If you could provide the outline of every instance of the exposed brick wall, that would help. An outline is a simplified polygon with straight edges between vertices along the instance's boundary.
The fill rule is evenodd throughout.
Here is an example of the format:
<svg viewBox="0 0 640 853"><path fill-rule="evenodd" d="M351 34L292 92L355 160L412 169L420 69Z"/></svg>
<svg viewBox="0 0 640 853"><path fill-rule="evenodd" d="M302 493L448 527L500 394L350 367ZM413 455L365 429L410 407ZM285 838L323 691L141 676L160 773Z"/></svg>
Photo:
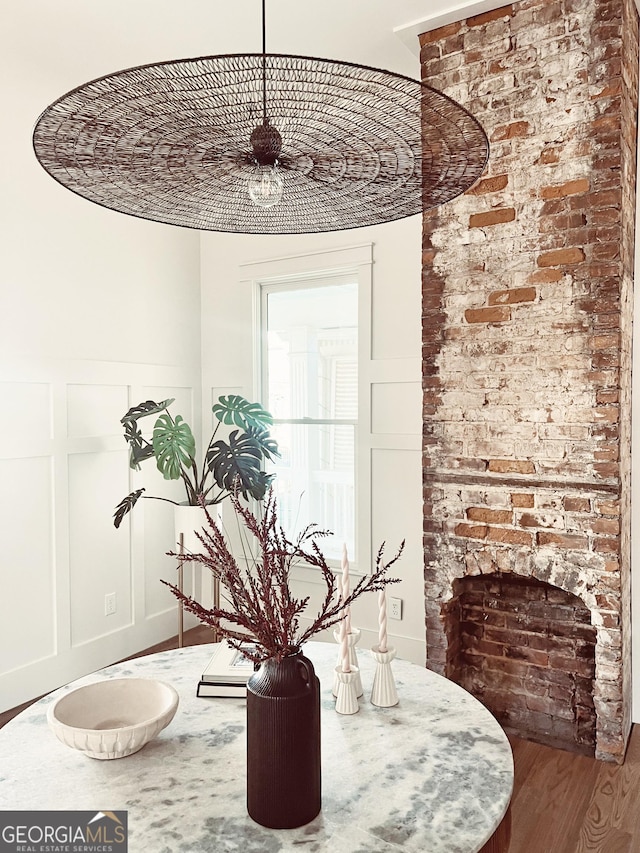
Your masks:
<svg viewBox="0 0 640 853"><path fill-rule="evenodd" d="M596 756L621 762L630 728L629 555L631 301L635 223L635 183L638 23L634 0L522 0L500 9L440 28L421 37L422 79L464 104L482 123L492 144L487 172L472 190L452 203L425 214L423 250L424 523L428 666L444 672L448 653L441 606L452 600L455 578L500 572L535 578L581 598L597 631L594 699L597 716Z"/></svg>
<svg viewBox="0 0 640 853"><path fill-rule="evenodd" d="M595 673L595 628L590 623L590 612L579 598L565 591L533 579L500 573L491 575L469 576L454 582L454 597L447 605L447 612L455 608L454 618L447 620L451 630L448 640L449 675L482 701L507 731L555 747L560 746L593 756L595 745L596 721L592 684Z"/></svg>

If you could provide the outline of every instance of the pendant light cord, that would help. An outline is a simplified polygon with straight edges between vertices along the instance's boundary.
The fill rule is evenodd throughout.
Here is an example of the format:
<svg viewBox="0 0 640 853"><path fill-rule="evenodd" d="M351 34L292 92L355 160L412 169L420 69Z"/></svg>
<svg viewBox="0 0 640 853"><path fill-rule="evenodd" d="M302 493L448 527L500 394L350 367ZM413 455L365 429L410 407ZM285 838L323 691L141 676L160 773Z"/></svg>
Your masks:
<svg viewBox="0 0 640 853"><path fill-rule="evenodd" d="M267 124L266 99L266 0L262 0L262 66L263 110L263 124Z"/></svg>

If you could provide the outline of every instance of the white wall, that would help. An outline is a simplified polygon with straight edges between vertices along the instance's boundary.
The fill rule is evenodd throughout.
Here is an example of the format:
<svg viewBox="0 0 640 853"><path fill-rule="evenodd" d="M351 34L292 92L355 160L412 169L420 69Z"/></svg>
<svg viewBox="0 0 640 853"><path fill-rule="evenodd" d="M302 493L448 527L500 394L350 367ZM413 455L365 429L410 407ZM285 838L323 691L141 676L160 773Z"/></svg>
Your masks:
<svg viewBox="0 0 640 853"><path fill-rule="evenodd" d="M131 490L126 450L119 421L129 406L150 397L175 396L183 399L183 415L200 425L200 298L198 234L129 218L92 205L57 185L36 163L30 140L33 124L44 105L40 92L57 84L46 78L49 68L27 65L15 44L0 53L0 84L6 117L2 132L0 238L0 539L3 545L0 561L0 711L39 695L79 675L176 633L176 605L157 577L172 577L174 563L162 555L173 543L172 517L165 504L147 502L144 509L137 507L133 536L127 523L116 532L111 521L114 506ZM118 612L105 618L104 596L116 591ZM147 486L146 476L131 482Z"/></svg>
<svg viewBox="0 0 640 853"><path fill-rule="evenodd" d="M204 431L210 430L210 404L221 393L236 391L257 400L259 391L252 331L255 315L253 282L247 278L250 264L298 255L288 266L308 270L323 262L323 253L361 244L373 243L371 358L368 365L372 410L370 429L372 486L364 485L370 498L372 527L371 550L374 556L383 540L387 542L387 557L402 539L407 540L405 553L393 572L403 580L389 594L404 599L403 621L388 623L391 639L402 656L424 664L425 650L422 536L421 433L421 217L348 232L287 237L223 235L202 235L202 286L203 410ZM354 623L363 630L362 649L367 649L377 639L377 603L371 595L354 606ZM317 604L324 589L301 572L296 583L296 593L312 596L312 605Z"/></svg>

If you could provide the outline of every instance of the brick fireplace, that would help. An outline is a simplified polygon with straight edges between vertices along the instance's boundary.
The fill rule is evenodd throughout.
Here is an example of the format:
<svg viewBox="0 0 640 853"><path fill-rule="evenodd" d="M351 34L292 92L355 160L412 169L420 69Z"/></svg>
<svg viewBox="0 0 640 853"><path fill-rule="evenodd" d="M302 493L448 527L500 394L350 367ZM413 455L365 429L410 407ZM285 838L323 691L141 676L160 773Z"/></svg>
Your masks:
<svg viewBox="0 0 640 853"><path fill-rule="evenodd" d="M554 746L594 755L596 735L596 717L593 695L595 667L596 628L590 624L591 614L580 598L549 584L509 572L476 576L468 575L453 584L453 597L442 608L447 636L447 674L489 706L506 731Z"/></svg>
<svg viewBox="0 0 640 853"><path fill-rule="evenodd" d="M457 680L484 702L511 732L621 763L630 727L630 377L638 79L638 16L633 0L524 0L424 34L420 37L423 79L462 103L482 122L491 142L490 162L481 181L461 198L423 216L423 420L424 524L427 666Z"/></svg>

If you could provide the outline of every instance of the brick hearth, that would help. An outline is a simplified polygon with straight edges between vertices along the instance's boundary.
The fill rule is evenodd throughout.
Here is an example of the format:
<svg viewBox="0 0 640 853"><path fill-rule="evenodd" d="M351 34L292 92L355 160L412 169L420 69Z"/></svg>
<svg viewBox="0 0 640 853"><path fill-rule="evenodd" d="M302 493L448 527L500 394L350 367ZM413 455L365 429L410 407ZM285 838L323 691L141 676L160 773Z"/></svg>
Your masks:
<svg viewBox="0 0 640 853"><path fill-rule="evenodd" d="M456 678L496 710L507 726L525 736L588 751L605 760L622 761L630 728L630 366L635 215L636 111L638 92L638 16L633 0L525 0L424 34L420 39L423 79L465 105L482 123L492 144L488 168L480 182L460 199L424 215L423 268L424 518L427 666ZM532 620L517 631L517 615L543 607L564 617L546 620L542 633L531 630ZM558 681L569 691L559 698ZM567 655L567 638L575 642Z"/></svg>

